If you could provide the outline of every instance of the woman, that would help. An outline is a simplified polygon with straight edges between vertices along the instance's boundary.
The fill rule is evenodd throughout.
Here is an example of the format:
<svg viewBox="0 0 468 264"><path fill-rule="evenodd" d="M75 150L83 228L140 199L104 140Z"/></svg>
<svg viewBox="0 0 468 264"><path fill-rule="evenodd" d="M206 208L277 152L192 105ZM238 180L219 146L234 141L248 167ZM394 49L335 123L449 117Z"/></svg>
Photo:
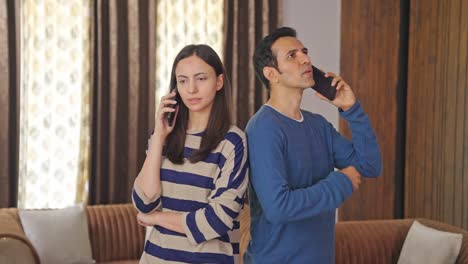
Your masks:
<svg viewBox="0 0 468 264"><path fill-rule="evenodd" d="M139 212L137 216L139 223L145 226L154 226L146 242L145 247L140 263L163 263L167 262L196 263L237 263L239 247L239 223L237 219L243 204L246 188L248 184L247 169L247 152L245 135L238 127L231 125L230 102L230 85L220 58L213 49L206 45L189 45L182 49L175 59L172 69L170 87L172 92L162 98L156 117L155 129L150 141L146 159L140 172L135 181L132 199ZM173 113L175 119L172 127L168 123L168 113Z"/></svg>

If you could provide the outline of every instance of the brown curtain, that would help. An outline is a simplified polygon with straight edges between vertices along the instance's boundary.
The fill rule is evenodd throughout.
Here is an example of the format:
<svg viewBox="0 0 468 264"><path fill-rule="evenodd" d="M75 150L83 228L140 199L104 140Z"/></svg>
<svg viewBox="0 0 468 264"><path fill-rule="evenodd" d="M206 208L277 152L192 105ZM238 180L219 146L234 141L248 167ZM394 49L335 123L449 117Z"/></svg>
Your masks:
<svg viewBox="0 0 468 264"><path fill-rule="evenodd" d="M95 0L94 5L94 67L93 74L94 84L92 113L91 164L89 191L89 204L98 204L123 203L129 202L134 179L142 165L145 157L145 150L148 134L154 124L155 51L156 1L121 0Z"/></svg>
<svg viewBox="0 0 468 264"><path fill-rule="evenodd" d="M225 0L224 31L224 63L232 83L232 94L234 118L235 123L243 130L249 119L268 98L267 92L260 81L256 78L252 60L253 53L256 45L263 37L279 26L282 22L282 0L262 0L254 1L232 0Z"/></svg>
<svg viewBox="0 0 468 264"><path fill-rule="evenodd" d="M19 75L20 73L19 63L20 57L19 31L20 27L19 22L19 1L9 0L0 0L0 207L17 207L18 183L19 141L19 107L20 85Z"/></svg>

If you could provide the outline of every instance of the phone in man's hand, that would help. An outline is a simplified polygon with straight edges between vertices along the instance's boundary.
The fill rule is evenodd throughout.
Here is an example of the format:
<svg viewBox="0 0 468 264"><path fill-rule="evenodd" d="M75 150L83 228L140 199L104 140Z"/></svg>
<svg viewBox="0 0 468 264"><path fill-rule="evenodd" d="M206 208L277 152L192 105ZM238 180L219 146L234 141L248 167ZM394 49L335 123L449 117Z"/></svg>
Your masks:
<svg viewBox="0 0 468 264"><path fill-rule="evenodd" d="M167 115L168 125L172 127L175 117L176 112L175 111L173 112L168 112ZM173 97L173 100L176 100L177 103L176 104L172 104L169 106L175 109L180 102L180 97L178 92L177 89L174 89L176 93L175 97Z"/></svg>
<svg viewBox="0 0 468 264"><path fill-rule="evenodd" d="M336 95L336 86L332 86L331 84L333 79L333 77L325 77L325 73L319 69L312 65L313 77L315 84L312 88L313 89L325 97L329 100L332 101L335 99Z"/></svg>

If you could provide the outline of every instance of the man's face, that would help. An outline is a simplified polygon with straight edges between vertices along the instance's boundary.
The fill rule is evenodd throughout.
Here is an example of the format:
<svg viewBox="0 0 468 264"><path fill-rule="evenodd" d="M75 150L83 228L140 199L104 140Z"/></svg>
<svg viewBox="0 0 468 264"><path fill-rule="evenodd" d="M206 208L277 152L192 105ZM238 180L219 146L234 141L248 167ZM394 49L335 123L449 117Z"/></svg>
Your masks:
<svg viewBox="0 0 468 264"><path fill-rule="evenodd" d="M282 37L274 42L271 49L277 60L279 72L278 74L272 82L277 82L279 85L292 88L301 88L303 89L312 87L315 83L313 79L313 74L310 59L308 55L308 51L300 41L294 37Z"/></svg>

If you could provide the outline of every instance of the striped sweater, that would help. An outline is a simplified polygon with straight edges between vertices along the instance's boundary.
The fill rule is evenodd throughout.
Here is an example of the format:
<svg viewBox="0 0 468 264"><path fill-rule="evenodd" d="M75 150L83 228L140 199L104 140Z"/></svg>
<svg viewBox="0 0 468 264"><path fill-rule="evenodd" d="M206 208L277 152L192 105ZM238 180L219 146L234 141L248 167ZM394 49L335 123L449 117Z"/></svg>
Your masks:
<svg viewBox="0 0 468 264"><path fill-rule="evenodd" d="M161 182L161 194L150 197L145 197L144 192L135 185L133 190L132 199L136 209L144 213L150 213L156 210L167 212L183 212L183 224L186 234L181 234L159 226L153 228L145 244L145 248L140 260L140 264L151 263L238 263L240 233L238 217L244 201L245 192L248 184L247 172L248 168L246 140L245 135L239 128L232 126L221 142L203 161L192 163L187 160L182 164L174 164L168 159L163 157L160 174ZM185 142L184 158L189 157L191 153L200 147L202 133L198 134L187 134Z"/></svg>

